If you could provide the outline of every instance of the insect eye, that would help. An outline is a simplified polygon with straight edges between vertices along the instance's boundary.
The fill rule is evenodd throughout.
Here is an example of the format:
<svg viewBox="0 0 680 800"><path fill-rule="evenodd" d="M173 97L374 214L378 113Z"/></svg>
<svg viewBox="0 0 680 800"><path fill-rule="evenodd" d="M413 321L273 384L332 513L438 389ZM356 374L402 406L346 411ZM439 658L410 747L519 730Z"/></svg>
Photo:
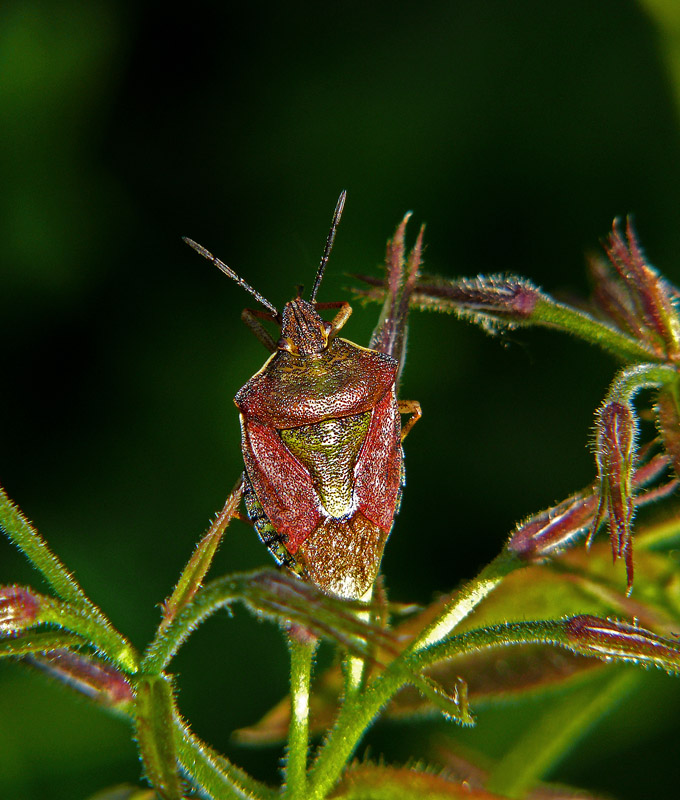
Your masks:
<svg viewBox="0 0 680 800"><path fill-rule="evenodd" d="M327 336L330 335L330 334L333 329L333 325L329 322L325 321L323 324L323 327Z"/></svg>
<svg viewBox="0 0 680 800"><path fill-rule="evenodd" d="M280 350L284 350L293 354L297 354L298 349L289 338L280 338L277 343L277 348Z"/></svg>

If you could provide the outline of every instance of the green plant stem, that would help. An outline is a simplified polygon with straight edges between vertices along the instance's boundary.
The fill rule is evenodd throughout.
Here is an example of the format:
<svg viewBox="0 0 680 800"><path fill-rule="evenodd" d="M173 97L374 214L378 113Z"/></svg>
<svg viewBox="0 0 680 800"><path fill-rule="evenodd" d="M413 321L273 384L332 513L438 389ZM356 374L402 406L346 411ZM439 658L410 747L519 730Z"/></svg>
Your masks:
<svg viewBox="0 0 680 800"><path fill-rule="evenodd" d="M680 376L677 369L673 366L664 364L644 363L622 369L615 378L609 390L604 404L612 402L627 403L631 401L638 391L649 388L676 385Z"/></svg>
<svg viewBox="0 0 680 800"><path fill-rule="evenodd" d="M310 687L314 653L317 645L317 640L299 637L293 633L289 637L289 643L291 663L291 692L290 696L291 710L287 755L285 770L285 789L284 796L290 800L307 800L307 764L309 740Z"/></svg>
<svg viewBox="0 0 680 800"><path fill-rule="evenodd" d="M184 569L171 595L165 602L163 606L164 616L161 625L161 630L167 627L177 615L191 600L200 587L210 567L227 527L237 511L242 495L242 477L240 477L221 510L217 515L206 533L198 543L192 555Z"/></svg>
<svg viewBox="0 0 680 800"><path fill-rule="evenodd" d="M49 631L24 634L17 638L0 637L0 658L7 656L20 656L45 652L65 648L79 647L87 643L80 636L70 633Z"/></svg>
<svg viewBox="0 0 680 800"><path fill-rule="evenodd" d="M396 652L397 648L393 637L389 632L358 619L356 611L361 605L330 597L314 587L296 578L267 570L261 570L250 573L241 573L214 580L197 591L189 605L166 627L160 627L142 659L142 671L157 674L164 670L174 655L193 630L212 614L236 601L244 602L250 609L286 625L298 624L315 634L333 639L351 651L364 655L369 650L368 639L374 640Z"/></svg>
<svg viewBox="0 0 680 800"><path fill-rule="evenodd" d="M366 659L348 653L345 658L343 668L345 689L344 696L347 698L354 695L363 685L365 680L367 665ZM371 621L372 613L370 609L356 612L357 619L367 622ZM373 595L374 586L372 586L360 600L363 602L370 605Z"/></svg>
<svg viewBox="0 0 680 800"><path fill-rule="evenodd" d="M490 792L518 800L524 797L536 782L545 776L549 769L607 712L639 682L640 674L628 667L606 673L604 683L601 675L565 695L550 706L540 721L530 726L509 751L495 766L485 787Z"/></svg>
<svg viewBox="0 0 680 800"><path fill-rule="evenodd" d="M465 617L469 615L479 603L495 589L507 575L526 565L516 555L508 550L504 550L492 561L473 579L464 585L442 612L407 649L406 655L419 651L439 641L449 635Z"/></svg>
<svg viewBox="0 0 680 800"><path fill-rule="evenodd" d="M99 619L91 615L88 610L73 607L67 604L45 597L42 601L39 616L39 623L53 624L78 635L98 650L121 670L129 674L134 674L138 668L138 656L134 647L115 629L109 624L103 625Z"/></svg>
<svg viewBox="0 0 680 800"><path fill-rule="evenodd" d="M134 709L135 717L135 735L147 778L164 800L181 800L183 794L177 767L176 742L173 729L173 720L177 713L175 708L172 683L168 675L141 675L136 682Z"/></svg>
<svg viewBox="0 0 680 800"><path fill-rule="evenodd" d="M333 727L320 750L311 772L308 794L309 800L321 800L333 786L364 732L381 709L401 687L409 683L409 679L413 672L420 673L425 653L430 651L433 645L443 639L492 591L500 584L504 577L524 565L519 559L508 551L502 551L477 577L466 584L444 610L400 656L362 692L347 698Z"/></svg>
<svg viewBox="0 0 680 800"><path fill-rule="evenodd" d="M178 760L184 772L201 791L202 795L215 800L276 800L278 793L250 776L223 757L213 751L193 734L180 716L174 716L174 734Z"/></svg>
<svg viewBox="0 0 680 800"><path fill-rule="evenodd" d="M59 598L75 606L85 609L102 624L111 626L103 613L90 601L75 578L50 549L39 533L28 521L18 507L13 504L1 486L0 488L0 527L8 537L42 575Z"/></svg>
<svg viewBox="0 0 680 800"><path fill-rule="evenodd" d="M543 296L537 301L530 318L524 324L541 325L575 335L582 340L599 346L625 361L658 361L658 356L641 342L627 335L583 312L558 302L547 296Z"/></svg>

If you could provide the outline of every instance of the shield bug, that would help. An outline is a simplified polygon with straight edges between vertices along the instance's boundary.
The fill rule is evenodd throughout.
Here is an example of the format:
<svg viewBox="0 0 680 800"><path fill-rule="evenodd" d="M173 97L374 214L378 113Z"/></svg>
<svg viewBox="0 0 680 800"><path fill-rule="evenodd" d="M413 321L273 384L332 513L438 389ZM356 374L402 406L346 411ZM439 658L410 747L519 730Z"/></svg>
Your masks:
<svg viewBox="0 0 680 800"><path fill-rule="evenodd" d="M355 599L366 596L378 573L381 557L399 505L404 477L402 439L421 414L416 402L399 403L395 394L400 363L388 353L362 347L337 336L352 312L348 302L317 303L316 298L347 196L340 194L309 301L298 295L279 310L204 247L185 237L187 243L252 295L266 309L245 309L241 317L272 355L258 372L237 392L234 401L240 413L244 464L243 495L249 519L278 562L331 595ZM276 342L261 322L268 321L281 328ZM331 322L323 320L318 311L336 309ZM402 430L400 412L413 414Z"/></svg>

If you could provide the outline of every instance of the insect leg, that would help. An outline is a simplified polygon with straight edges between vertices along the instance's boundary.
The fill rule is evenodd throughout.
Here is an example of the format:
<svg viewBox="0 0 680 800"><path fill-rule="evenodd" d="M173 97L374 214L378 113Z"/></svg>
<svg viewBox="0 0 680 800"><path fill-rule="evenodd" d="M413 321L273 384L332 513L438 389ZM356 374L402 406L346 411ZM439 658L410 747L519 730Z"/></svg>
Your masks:
<svg viewBox="0 0 680 800"><path fill-rule="evenodd" d="M276 352L277 346L269 332L264 327L258 319L265 319L270 321L274 321L273 315L258 309L252 309L244 308L241 314L242 320L269 352Z"/></svg>
<svg viewBox="0 0 680 800"><path fill-rule="evenodd" d="M276 530L268 518L257 497L248 476L244 472L243 497L249 520L254 527L261 541L267 546L277 563L286 567L296 574L301 574L303 571L294 556L286 550L284 536Z"/></svg>
<svg viewBox="0 0 680 800"><path fill-rule="evenodd" d="M332 321L332 330L330 336L333 336L342 328L349 318L352 312L352 308L347 301L334 301L336 302L319 303L315 303L316 310L332 309L337 308L338 312Z"/></svg>
<svg viewBox="0 0 680 800"><path fill-rule="evenodd" d="M398 409L400 414L409 414L413 415L410 417L402 428L401 435L401 441L403 441L417 421L421 418L422 414L420 403L418 401L404 400L398 400Z"/></svg>

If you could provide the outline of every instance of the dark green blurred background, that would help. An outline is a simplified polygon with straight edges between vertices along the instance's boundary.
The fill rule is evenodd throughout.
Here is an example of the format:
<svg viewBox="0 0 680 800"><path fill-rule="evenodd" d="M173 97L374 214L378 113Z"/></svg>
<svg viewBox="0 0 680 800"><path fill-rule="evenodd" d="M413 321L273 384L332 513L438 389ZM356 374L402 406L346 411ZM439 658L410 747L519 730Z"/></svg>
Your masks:
<svg viewBox="0 0 680 800"><path fill-rule="evenodd" d="M175 12L152 2L3 0L0 17L0 480L118 626L140 646L149 640L178 571L242 469L234 394L267 356L238 320L247 296L179 241L186 234L206 245L280 307L301 281L310 286L339 189L348 189L348 202L320 300L346 299L347 271L375 271L394 226L408 208L427 225L426 269L451 276L500 271L521 272L551 291L585 294L584 252L606 234L614 216L633 212L649 257L673 280L680 281L680 133L672 86L652 22L633 1L423 2L401 9L390 3L190 4ZM420 399L425 416L407 442L408 488L383 565L393 600L424 602L470 575L495 554L516 519L590 482L595 470L587 447L594 413L616 366L606 356L554 333L524 331L496 340L451 318L416 316L401 396ZM0 798L78 800L104 785L140 777L127 727L15 664L3 664L0 670ZM209 621L176 658L180 706L199 734L264 779L275 779L280 751L238 748L229 732L256 719L287 690L287 656L281 635L240 610ZM635 703L600 725L555 772L555 778L610 791L622 798L648 798L660 775L677 782L679 683L651 673ZM216 571L244 570L271 563L250 529L235 522L218 556ZM502 753L505 724L537 712L529 705L480 713L475 746ZM16 552L0 541L0 582L40 583ZM404 756L407 727L385 725L374 733L372 755ZM344 331L349 338L366 343L378 309L358 309ZM425 753L430 728L417 727L417 753Z"/></svg>

